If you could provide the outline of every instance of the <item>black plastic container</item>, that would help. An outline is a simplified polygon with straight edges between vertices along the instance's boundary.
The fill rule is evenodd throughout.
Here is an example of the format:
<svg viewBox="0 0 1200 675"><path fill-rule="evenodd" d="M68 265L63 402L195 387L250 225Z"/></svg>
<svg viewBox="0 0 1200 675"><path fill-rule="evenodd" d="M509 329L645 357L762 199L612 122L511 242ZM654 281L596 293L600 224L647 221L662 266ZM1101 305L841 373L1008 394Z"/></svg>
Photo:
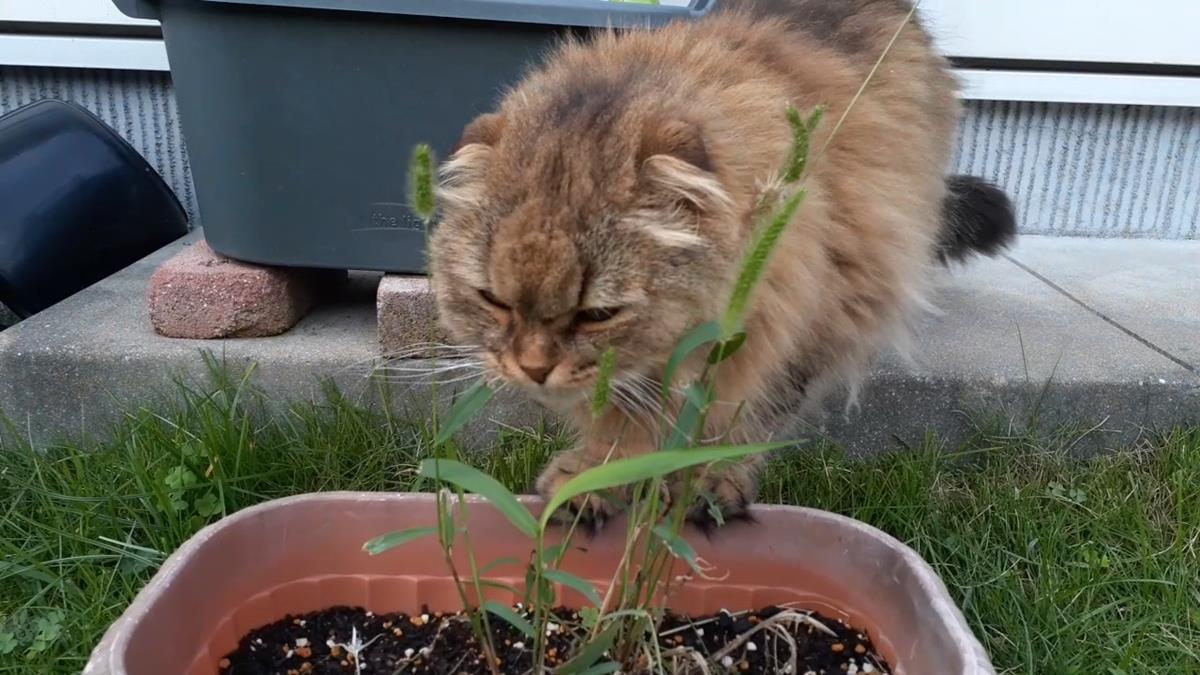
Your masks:
<svg viewBox="0 0 1200 675"><path fill-rule="evenodd" d="M55 100L42 100L0 117L0 301L21 318L39 312L134 262L187 233L187 216L174 194L142 156L101 121L80 106Z"/></svg>
<svg viewBox="0 0 1200 675"><path fill-rule="evenodd" d="M618 3L605 0L112 0L127 15L161 21L206 238L213 250L245 261L277 265L415 272L424 271L424 229L406 206L406 170L413 145L428 141L444 159L471 118L492 108L499 93L564 32L607 27L655 26L704 16L718 0L691 0L688 6Z"/></svg>

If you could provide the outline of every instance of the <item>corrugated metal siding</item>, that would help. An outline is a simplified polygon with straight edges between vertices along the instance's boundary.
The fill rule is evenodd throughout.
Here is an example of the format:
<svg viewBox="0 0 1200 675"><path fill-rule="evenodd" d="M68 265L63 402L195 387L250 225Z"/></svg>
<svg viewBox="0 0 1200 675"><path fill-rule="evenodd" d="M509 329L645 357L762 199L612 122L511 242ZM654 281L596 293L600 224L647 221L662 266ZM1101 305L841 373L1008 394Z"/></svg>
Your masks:
<svg viewBox="0 0 1200 675"><path fill-rule="evenodd" d="M1086 236L1200 239L1200 109L1003 102L968 102L955 171L990 177L1008 189L1017 201L1022 231L1029 233ZM93 110L138 149L175 190L195 223L198 211L169 77L165 73L0 67L0 113L43 97L66 98Z"/></svg>
<svg viewBox="0 0 1200 675"><path fill-rule="evenodd" d="M1071 236L1130 237L1200 239L1200 109L1135 106L1078 105L1020 102L971 102L965 117L955 170L994 179L1016 198L1022 232Z"/></svg>
<svg viewBox="0 0 1200 675"><path fill-rule="evenodd" d="M180 128L176 106L168 74L157 72L119 71L46 68L0 67L0 114L39 99L54 98L76 102L95 113L139 151L172 188L186 209L192 223L196 223L198 213L186 151Z"/></svg>

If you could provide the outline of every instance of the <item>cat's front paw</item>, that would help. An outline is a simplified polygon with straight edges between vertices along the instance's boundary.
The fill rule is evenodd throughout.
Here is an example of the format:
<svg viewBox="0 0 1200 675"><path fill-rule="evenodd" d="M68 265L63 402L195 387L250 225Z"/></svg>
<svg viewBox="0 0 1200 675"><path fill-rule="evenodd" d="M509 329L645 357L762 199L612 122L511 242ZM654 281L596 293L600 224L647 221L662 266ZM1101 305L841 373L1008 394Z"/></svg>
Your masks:
<svg viewBox="0 0 1200 675"><path fill-rule="evenodd" d="M579 524L594 533L598 531L621 510L620 500L625 491L618 490L607 494L588 493L574 497L561 509L555 515L555 519L566 524L574 523L578 519ZM542 498L548 501L570 480L593 465L580 451L566 451L554 456L547 465L536 482L536 490Z"/></svg>
<svg viewBox="0 0 1200 675"><path fill-rule="evenodd" d="M705 532L710 532L724 523L737 520L752 521L750 507L757 498L760 473L764 465L760 458L750 458L739 463L716 469L710 469L693 477L690 492L692 503L687 515L687 520ZM682 481L677 481L673 489L677 498L682 498Z"/></svg>

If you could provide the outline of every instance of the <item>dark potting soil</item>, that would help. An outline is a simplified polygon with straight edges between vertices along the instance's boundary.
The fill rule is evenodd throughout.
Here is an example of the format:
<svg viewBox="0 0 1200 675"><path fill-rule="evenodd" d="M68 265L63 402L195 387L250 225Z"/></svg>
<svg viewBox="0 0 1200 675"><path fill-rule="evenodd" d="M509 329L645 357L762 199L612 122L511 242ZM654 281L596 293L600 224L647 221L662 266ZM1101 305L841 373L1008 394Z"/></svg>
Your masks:
<svg viewBox="0 0 1200 675"><path fill-rule="evenodd" d="M463 615L428 612L415 616L400 614L375 615L360 608L337 607L300 616L291 616L248 633L237 649L220 661L220 675L325 675L398 674L479 675L490 673L470 625ZM853 675L859 673L891 673L867 636L839 621L818 614L771 607L757 612L724 613L696 619L667 614L658 630L662 654L696 653L708 660L711 673L743 673L753 675ZM516 675L530 670L532 640L494 615L490 620L501 673ZM553 667L568 661L583 629L579 613L561 609L554 614L560 620L548 625L548 666ZM637 672L652 672L644 663L629 668ZM794 651L796 668L789 668L789 659ZM360 670L354 656L356 651L361 662Z"/></svg>

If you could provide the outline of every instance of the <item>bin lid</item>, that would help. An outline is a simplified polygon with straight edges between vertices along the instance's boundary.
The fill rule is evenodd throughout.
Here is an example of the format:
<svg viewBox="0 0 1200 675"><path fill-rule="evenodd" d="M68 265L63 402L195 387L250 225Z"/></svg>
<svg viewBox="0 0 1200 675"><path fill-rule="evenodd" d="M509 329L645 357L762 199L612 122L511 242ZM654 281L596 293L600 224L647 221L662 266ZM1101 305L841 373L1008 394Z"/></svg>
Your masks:
<svg viewBox="0 0 1200 675"><path fill-rule="evenodd" d="M191 2L217 3L221 4L408 15L454 19L480 20L585 27L652 27L662 25L679 18L695 18L708 13L719 0L673 0L673 4L652 4L635 0L445 0L184 0ZM161 0L112 0L119 10L133 18L158 19Z"/></svg>

